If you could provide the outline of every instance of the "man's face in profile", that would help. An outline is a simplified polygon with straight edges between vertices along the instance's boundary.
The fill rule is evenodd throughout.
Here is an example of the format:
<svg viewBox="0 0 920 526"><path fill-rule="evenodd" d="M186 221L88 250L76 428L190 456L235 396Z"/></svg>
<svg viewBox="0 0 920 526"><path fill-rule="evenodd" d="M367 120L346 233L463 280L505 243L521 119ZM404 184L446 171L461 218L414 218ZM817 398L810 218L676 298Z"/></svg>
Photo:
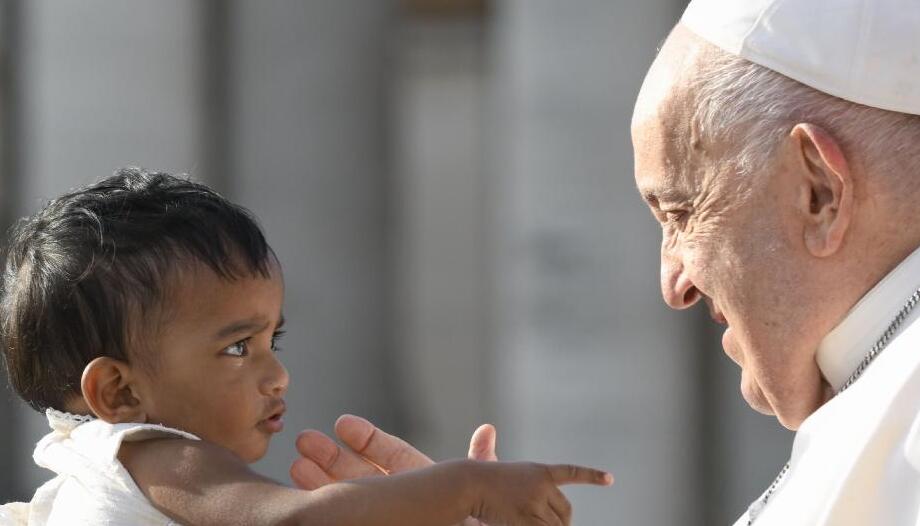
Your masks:
<svg viewBox="0 0 920 526"><path fill-rule="evenodd" d="M637 187L662 229L661 284L664 301L674 309L685 309L704 299L714 320L726 326L722 341L724 352L742 368L741 391L748 403L759 412L776 415L785 426L794 428L824 400L824 386L813 356L822 336L809 325L808 310L817 298L803 297L801 255L794 219L797 188L786 178L781 155L773 165L758 167L758 174L740 174L731 160L735 145L714 143L697 128L695 110L706 101L696 101L692 80L695 71L717 51L680 27L671 34L651 69L637 101L632 125Z"/></svg>

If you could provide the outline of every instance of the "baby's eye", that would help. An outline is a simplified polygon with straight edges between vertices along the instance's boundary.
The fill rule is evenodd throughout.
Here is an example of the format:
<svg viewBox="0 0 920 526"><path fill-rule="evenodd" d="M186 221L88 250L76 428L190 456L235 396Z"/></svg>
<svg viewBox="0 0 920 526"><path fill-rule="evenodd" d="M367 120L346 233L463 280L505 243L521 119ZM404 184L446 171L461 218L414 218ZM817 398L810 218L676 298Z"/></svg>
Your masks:
<svg viewBox="0 0 920 526"><path fill-rule="evenodd" d="M281 340L285 333L286 332L282 330L278 330L273 333L271 343L271 349L277 353L283 349L277 344Z"/></svg>
<svg viewBox="0 0 920 526"><path fill-rule="evenodd" d="M248 353L247 340L241 340L223 349L222 354L238 357L243 357L249 354Z"/></svg>

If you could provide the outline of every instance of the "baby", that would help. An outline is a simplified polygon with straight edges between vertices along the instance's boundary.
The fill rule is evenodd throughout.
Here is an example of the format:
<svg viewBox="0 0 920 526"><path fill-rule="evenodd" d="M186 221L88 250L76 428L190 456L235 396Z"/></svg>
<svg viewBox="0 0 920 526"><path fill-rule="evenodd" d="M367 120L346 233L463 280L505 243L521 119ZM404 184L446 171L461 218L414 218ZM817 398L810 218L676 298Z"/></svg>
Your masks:
<svg viewBox="0 0 920 526"><path fill-rule="evenodd" d="M566 483L611 484L608 473L576 466L456 460L407 473L331 484L312 491L290 488L256 474L246 466L264 456L272 436L282 430L289 375L276 356L282 332L284 283L280 265L251 214L202 185L166 174L124 168L113 176L60 197L13 228L4 276L0 320L4 356L12 387L35 409L46 413L52 432L38 442L33 459L58 475L37 490L31 502L0 505L0 525L178 524L217 525L301 524L318 525L451 525L473 517L493 525L561 525L570 523L570 505L557 486Z"/></svg>

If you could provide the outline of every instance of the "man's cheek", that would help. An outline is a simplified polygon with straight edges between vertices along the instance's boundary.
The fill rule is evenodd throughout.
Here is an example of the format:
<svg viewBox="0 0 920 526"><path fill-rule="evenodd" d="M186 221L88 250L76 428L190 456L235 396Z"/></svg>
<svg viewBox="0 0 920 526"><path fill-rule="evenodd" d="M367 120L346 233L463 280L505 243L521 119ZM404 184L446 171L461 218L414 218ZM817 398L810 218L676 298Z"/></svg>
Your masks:
<svg viewBox="0 0 920 526"><path fill-rule="evenodd" d="M733 336L733 332L731 327L727 327L724 332L722 338L722 342L723 350L728 357L740 367L744 367L743 353L741 353L736 341Z"/></svg>

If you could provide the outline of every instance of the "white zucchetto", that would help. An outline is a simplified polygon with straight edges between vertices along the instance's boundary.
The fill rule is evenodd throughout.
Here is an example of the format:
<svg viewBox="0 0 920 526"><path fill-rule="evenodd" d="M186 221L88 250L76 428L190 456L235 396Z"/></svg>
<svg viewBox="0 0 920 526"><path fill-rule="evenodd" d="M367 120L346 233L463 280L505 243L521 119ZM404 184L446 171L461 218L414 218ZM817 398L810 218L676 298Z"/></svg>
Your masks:
<svg viewBox="0 0 920 526"><path fill-rule="evenodd" d="M855 103L903 113L920 114L920 0L692 0L681 19L682 25L723 50L780 73L818 90Z"/></svg>

